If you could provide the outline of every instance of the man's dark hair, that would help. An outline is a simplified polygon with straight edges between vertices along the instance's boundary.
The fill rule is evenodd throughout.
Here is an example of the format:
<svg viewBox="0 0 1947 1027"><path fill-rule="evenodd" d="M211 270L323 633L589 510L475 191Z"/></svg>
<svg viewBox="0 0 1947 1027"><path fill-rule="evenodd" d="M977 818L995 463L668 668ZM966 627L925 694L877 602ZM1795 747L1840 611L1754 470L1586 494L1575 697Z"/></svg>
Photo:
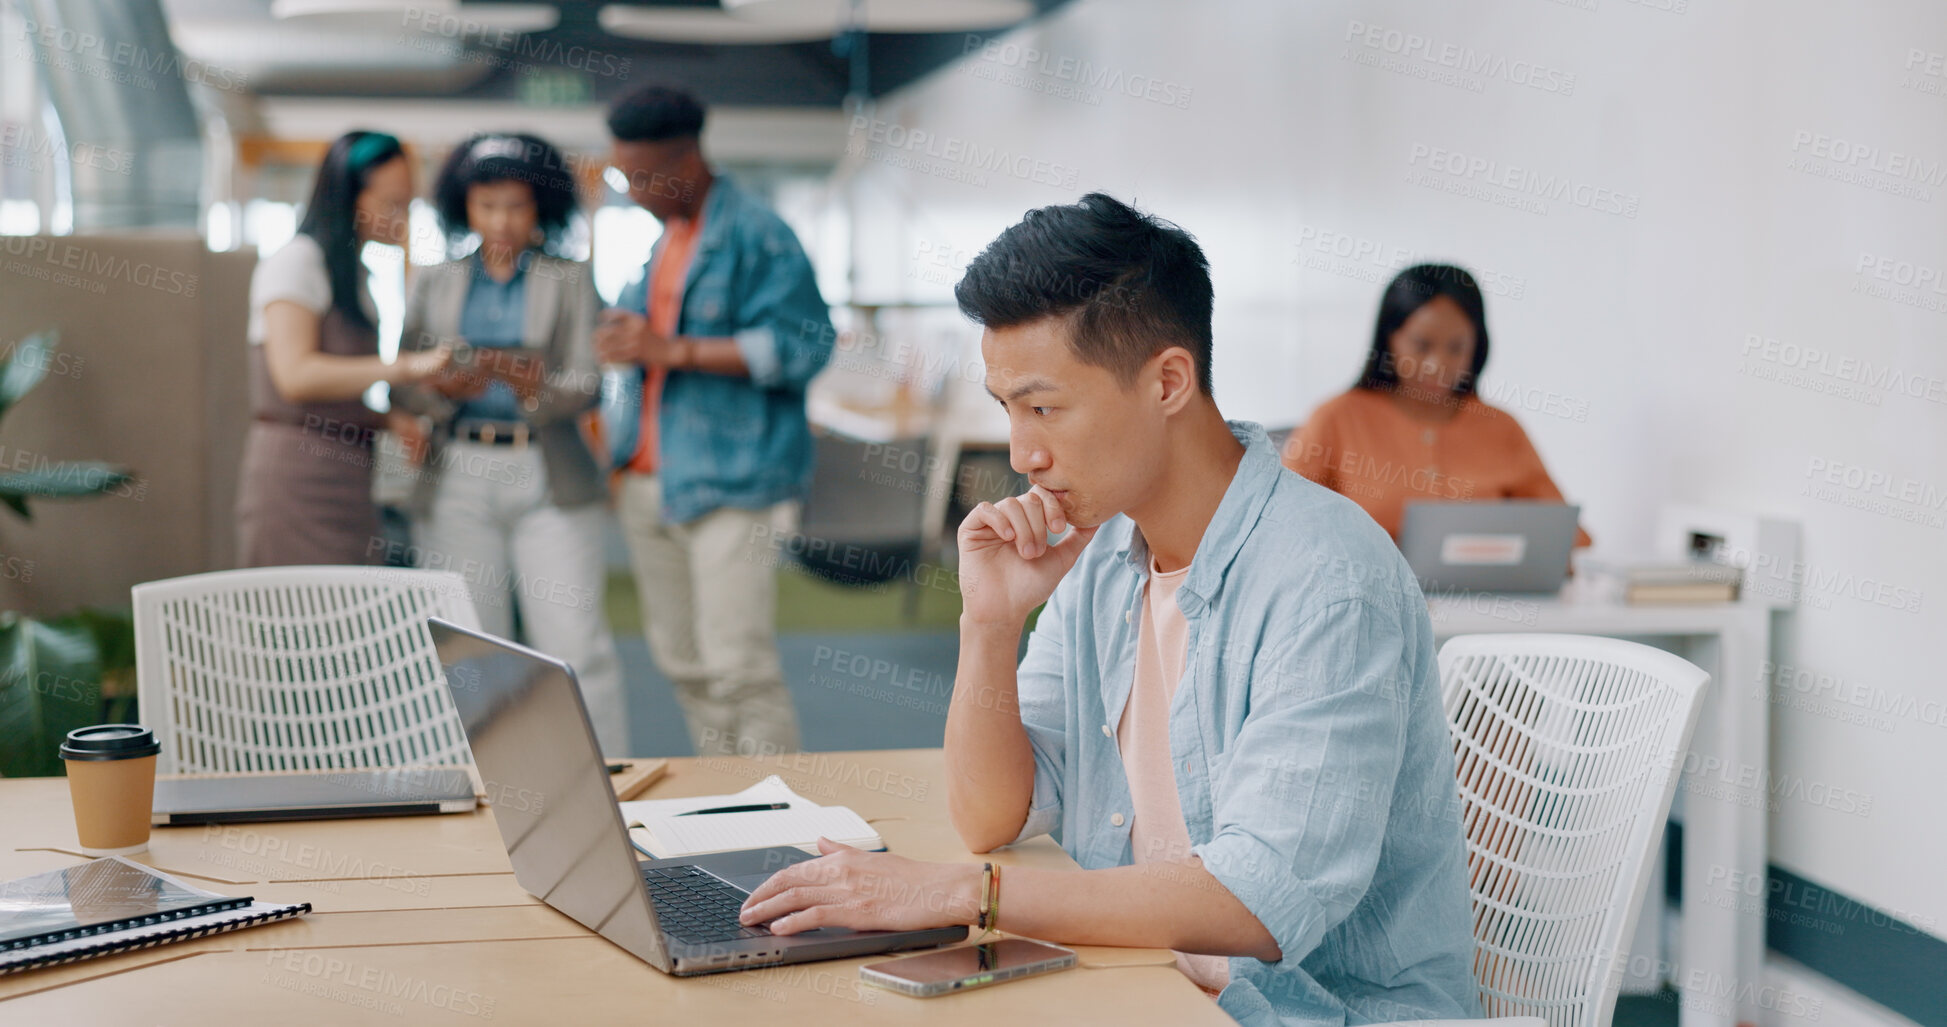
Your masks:
<svg viewBox="0 0 1947 1027"><path fill-rule="evenodd" d="M658 142L667 140L698 137L705 123L704 107L690 94L667 86L649 85L628 93L614 102L607 115L607 126L613 138L625 142Z"/></svg>
<svg viewBox="0 0 1947 1027"><path fill-rule="evenodd" d="M433 191L435 207L451 247L470 233L466 201L471 186L503 181L517 181L529 186L535 199L538 226L545 235L544 250L554 253L577 208L576 180L567 159L556 147L531 134L478 134L453 150L442 165Z"/></svg>
<svg viewBox="0 0 1947 1027"><path fill-rule="evenodd" d="M1101 193L1090 193L1072 205L1050 206L1031 211L1017 224L1007 229L971 262L954 292L961 312L979 325L1004 329L1051 317L1066 318L1071 331L1071 347L1079 360L1109 370L1127 387L1150 358L1170 346L1182 346L1193 354L1200 391L1211 396L1212 314L1213 294L1207 259L1193 238L1180 228Z"/></svg>
<svg viewBox="0 0 1947 1027"><path fill-rule="evenodd" d="M1383 293L1366 362L1354 387L1377 392L1390 392L1398 387L1398 377L1390 347L1391 337L1415 311L1442 296L1455 302L1472 324L1475 332L1475 348L1470 368L1454 382L1447 383L1456 398L1473 395L1489 354L1489 334L1485 320L1483 295L1474 277L1458 266L1438 264L1424 264L1408 267L1397 274Z"/></svg>

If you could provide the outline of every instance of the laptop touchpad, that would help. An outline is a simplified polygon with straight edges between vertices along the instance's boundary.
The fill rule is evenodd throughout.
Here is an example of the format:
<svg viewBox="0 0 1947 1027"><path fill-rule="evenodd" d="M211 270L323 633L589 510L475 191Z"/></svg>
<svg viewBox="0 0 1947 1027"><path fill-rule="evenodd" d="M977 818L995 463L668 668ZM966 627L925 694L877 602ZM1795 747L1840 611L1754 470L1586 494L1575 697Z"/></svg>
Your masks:
<svg viewBox="0 0 1947 1027"><path fill-rule="evenodd" d="M758 873L720 877L738 889L746 893L752 892L772 875L768 871Z"/></svg>

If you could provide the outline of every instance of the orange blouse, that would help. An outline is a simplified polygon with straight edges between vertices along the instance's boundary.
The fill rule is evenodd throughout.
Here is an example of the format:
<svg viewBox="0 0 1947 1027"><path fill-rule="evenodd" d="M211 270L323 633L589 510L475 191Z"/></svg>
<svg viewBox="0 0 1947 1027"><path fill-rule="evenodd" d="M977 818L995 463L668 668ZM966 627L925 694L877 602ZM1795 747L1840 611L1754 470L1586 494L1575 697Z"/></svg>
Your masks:
<svg viewBox="0 0 1947 1027"><path fill-rule="evenodd" d="M1355 501L1396 539L1401 530L1406 502L1526 499L1561 501L1563 497L1522 428L1511 415L1470 395L1448 422L1417 421L1399 408L1387 394L1355 388L1322 404L1286 444L1282 462L1289 468ZM1592 538L1578 527L1576 546L1590 546Z"/></svg>

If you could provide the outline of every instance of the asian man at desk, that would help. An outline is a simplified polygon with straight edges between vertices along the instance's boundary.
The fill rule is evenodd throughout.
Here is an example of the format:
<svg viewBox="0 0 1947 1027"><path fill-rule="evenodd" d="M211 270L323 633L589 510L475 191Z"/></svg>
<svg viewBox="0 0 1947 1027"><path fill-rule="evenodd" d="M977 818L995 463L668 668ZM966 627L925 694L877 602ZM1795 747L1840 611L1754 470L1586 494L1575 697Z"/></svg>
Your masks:
<svg viewBox="0 0 1947 1027"><path fill-rule="evenodd" d="M982 325L987 385L1010 419L1012 464L1034 483L1029 493L975 508L958 531L963 598L959 666L945 736L950 817L966 846L980 853L1056 830L1081 871L1005 868L991 910L1001 930L1056 942L1174 948L1182 970L1241 1022L1395 1020L1478 1016L1459 804L1427 610L1400 554L1373 521L1348 500L1284 469L1261 426L1224 420L1210 390L1212 288L1205 256L1188 233L1099 193L1031 212L974 260L956 290L962 311ZM779 871L747 900L742 917L783 935L828 925L884 929L980 921L988 875L981 864L928 863L821 842L822 857ZM1026 617L1046 599L1022 662L1015 660Z"/></svg>
<svg viewBox="0 0 1947 1027"><path fill-rule="evenodd" d="M1425 264L1406 268L1391 281L1382 296L1373 339L1358 381L1348 391L1322 404L1287 442L1283 456L1285 466L1355 501L1395 538L1400 537L1405 504L1416 501L1454 502L1518 499L1562 501L1562 496L1528 437L1512 415L1481 400L1476 387L1488 359L1489 341L1482 293L1472 274L1456 266ZM1590 535L1578 528L1574 546L1590 546Z"/></svg>

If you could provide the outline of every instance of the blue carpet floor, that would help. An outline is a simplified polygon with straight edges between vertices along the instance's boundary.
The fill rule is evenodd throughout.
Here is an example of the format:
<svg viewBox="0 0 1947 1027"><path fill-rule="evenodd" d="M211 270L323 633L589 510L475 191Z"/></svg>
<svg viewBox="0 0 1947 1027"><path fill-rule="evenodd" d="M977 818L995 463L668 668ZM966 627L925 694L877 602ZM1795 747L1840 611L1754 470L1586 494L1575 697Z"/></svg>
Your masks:
<svg viewBox="0 0 1947 1027"><path fill-rule="evenodd" d="M787 683L799 711L803 749L813 751L938 747L942 742L947 704L957 660L957 636L954 631L844 634L793 633L780 636L779 647ZM624 672L631 727L631 754L646 757L695 754L668 680L657 670L641 636L617 637L617 646Z"/></svg>

